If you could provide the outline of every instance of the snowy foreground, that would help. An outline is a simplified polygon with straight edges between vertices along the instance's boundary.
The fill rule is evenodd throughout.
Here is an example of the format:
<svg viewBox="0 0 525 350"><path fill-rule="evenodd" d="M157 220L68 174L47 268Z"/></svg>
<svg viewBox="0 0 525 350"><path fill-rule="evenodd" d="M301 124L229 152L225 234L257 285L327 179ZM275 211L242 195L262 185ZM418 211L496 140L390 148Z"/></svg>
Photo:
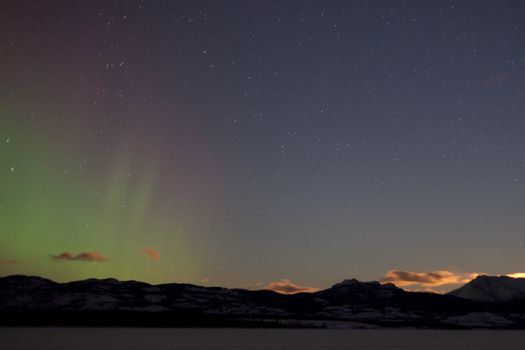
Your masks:
<svg viewBox="0 0 525 350"><path fill-rule="evenodd" d="M275 349L351 349L356 350L399 349L525 349L525 331L494 331L473 330L467 331L449 330L353 330L277 329L172 329L138 328L132 329L114 328L3 328L0 333L0 343L3 349L44 349L94 350L103 349L132 349L136 350L149 349Z"/></svg>

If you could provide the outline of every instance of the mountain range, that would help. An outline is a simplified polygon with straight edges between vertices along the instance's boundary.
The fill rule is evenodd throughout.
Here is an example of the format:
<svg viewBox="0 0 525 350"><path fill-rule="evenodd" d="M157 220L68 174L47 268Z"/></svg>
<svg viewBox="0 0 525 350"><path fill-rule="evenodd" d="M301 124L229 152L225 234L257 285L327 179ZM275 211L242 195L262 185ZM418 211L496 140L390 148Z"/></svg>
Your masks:
<svg viewBox="0 0 525 350"><path fill-rule="evenodd" d="M180 327L308 327L353 328L405 327L426 328L498 328L525 329L525 278L480 276L463 286L445 295L421 292L408 292L393 285L376 282L362 282L351 278L319 292L286 295L267 290L252 290L209 287L178 283L154 285L135 281L119 281L115 279L93 279L64 283L57 283L44 278L15 275L0 278L0 326L123 326Z"/></svg>

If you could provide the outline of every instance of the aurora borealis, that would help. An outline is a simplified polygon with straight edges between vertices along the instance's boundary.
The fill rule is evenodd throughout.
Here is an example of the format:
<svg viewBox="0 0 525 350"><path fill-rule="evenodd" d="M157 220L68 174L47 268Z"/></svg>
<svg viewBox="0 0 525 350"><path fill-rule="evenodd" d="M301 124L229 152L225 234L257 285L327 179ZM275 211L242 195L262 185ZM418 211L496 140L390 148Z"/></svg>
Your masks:
<svg viewBox="0 0 525 350"><path fill-rule="evenodd" d="M0 14L0 274L36 274L61 281L95 277L141 280L154 283L177 282L256 288L274 283L296 283L297 288L324 288L347 277L376 281L392 270L419 271L414 280L426 281L425 271L442 271L456 283L472 273L506 274L522 272L525 217L525 84L525 4L517 1L26 1L4 0Z"/></svg>

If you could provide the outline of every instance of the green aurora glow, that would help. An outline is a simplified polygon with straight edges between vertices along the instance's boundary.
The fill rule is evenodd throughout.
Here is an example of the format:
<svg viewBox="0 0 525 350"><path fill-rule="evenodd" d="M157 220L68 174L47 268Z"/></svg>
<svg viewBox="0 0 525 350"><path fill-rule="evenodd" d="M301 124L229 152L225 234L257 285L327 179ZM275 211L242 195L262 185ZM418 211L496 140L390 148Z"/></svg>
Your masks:
<svg viewBox="0 0 525 350"><path fill-rule="evenodd" d="M69 166L80 163L68 159L66 149L72 145L57 146L46 143L45 132L35 133L31 128L17 123L4 109L1 120L0 180L2 184L0 219L2 223L0 256L20 261L16 266L0 265L1 272L5 274L10 272L45 275L50 273L59 281L79 278L116 276L122 279L139 279L155 282L178 279L183 280L194 280L199 278L198 261L190 258L187 245L188 222L184 220L186 207L172 202L169 208L154 208L153 197L159 189L155 181L157 169L152 161L132 158L137 153L127 149L117 152L106 176L102 179L95 179L89 172L89 160L82 161L79 166ZM48 255L66 252L80 253L86 251L97 251L109 258L109 262L84 264L79 262L68 263L53 261ZM145 247L155 247L163 257L163 263L148 262L141 252Z"/></svg>

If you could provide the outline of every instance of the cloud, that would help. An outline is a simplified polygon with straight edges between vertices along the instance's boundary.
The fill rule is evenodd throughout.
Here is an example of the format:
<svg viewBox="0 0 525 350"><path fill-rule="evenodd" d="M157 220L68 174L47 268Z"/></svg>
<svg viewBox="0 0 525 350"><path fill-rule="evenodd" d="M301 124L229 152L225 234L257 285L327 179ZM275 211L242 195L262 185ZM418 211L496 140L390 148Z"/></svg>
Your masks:
<svg viewBox="0 0 525 350"><path fill-rule="evenodd" d="M153 248L149 247L144 249L140 252L143 254L146 254L152 262L153 261L158 262L160 259L160 253L156 250Z"/></svg>
<svg viewBox="0 0 525 350"><path fill-rule="evenodd" d="M449 290L458 286L469 282L473 279L480 275L484 275L484 273L469 273L457 272L445 270L441 270L429 272L415 272L399 270L392 270L387 272L386 276L379 281L382 283L392 283L399 287L412 291L422 291L440 293L440 294L445 293ZM515 278L525 278L525 272L518 272L504 275ZM441 288L436 288L436 287L444 286Z"/></svg>
<svg viewBox="0 0 525 350"><path fill-rule="evenodd" d="M518 278L525 278L525 273L523 272L517 272L519 273L514 273L506 275L509 277Z"/></svg>
<svg viewBox="0 0 525 350"><path fill-rule="evenodd" d="M65 252L59 255L51 255L51 258L58 261L83 261L104 262L110 259L97 252L83 252L79 254L75 255L69 252Z"/></svg>
<svg viewBox="0 0 525 350"><path fill-rule="evenodd" d="M283 294L293 294L297 293L304 292L310 293L318 291L319 289L314 287L310 287L300 286L291 282L290 280L286 279L282 279L279 281L272 282L265 286L264 290L265 289L271 290Z"/></svg>
<svg viewBox="0 0 525 350"><path fill-rule="evenodd" d="M415 272L399 270L392 270L387 272L386 276L379 281L382 283L392 283L399 287L412 286L422 286L426 288L454 284L459 284L466 283L478 276L478 273L459 273L451 271L443 270L428 272Z"/></svg>
<svg viewBox="0 0 525 350"><path fill-rule="evenodd" d="M6 260L0 260L0 265L7 265L16 264L20 262L17 260L12 259L8 259Z"/></svg>

